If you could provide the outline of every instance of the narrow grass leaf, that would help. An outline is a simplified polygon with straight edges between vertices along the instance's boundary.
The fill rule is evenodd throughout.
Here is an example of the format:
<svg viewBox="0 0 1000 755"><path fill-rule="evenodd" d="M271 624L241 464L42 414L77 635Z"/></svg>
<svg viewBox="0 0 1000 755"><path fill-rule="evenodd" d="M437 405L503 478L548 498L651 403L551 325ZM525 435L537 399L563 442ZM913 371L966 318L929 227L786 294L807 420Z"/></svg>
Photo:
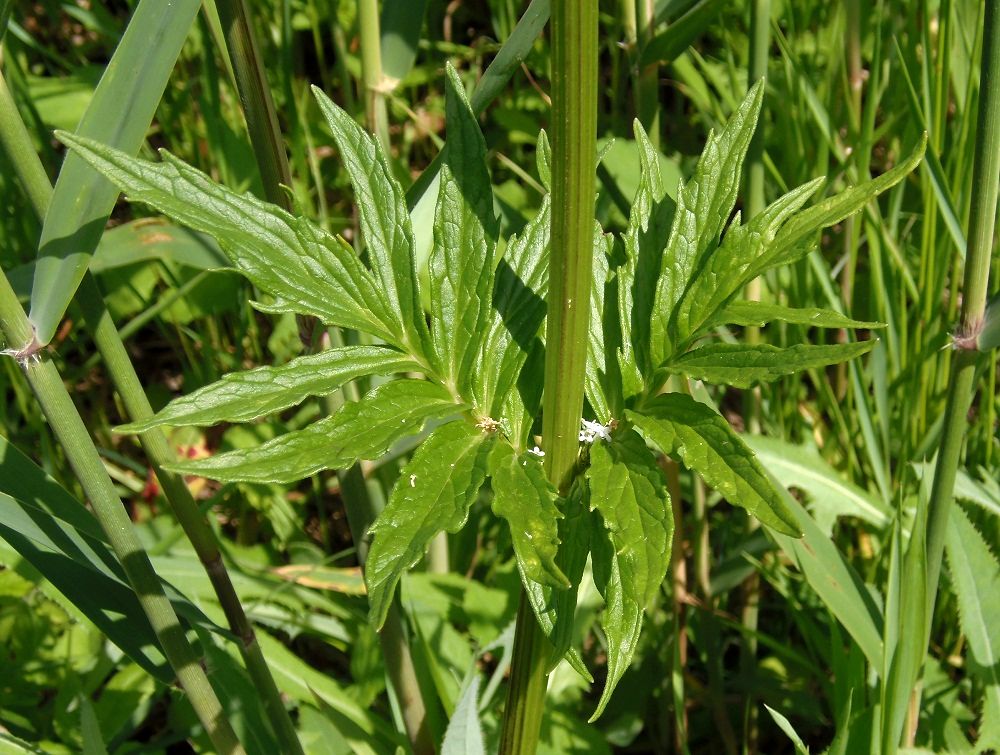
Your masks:
<svg viewBox="0 0 1000 755"><path fill-rule="evenodd" d="M402 472L385 507L370 530L374 538L367 558L366 571L371 621L376 628L381 628L401 575L423 556L431 539L441 531L456 532L466 523L469 510L487 476L488 459L495 437L464 421L447 423L436 429L420 446Z"/></svg>
<svg viewBox="0 0 1000 755"><path fill-rule="evenodd" d="M797 446L782 440L749 434L740 437L754 452L764 467L770 470L787 486L793 486L806 494L812 514L818 526L830 537L836 518L843 516L855 517L883 529L889 524L891 513L880 499L847 480L833 468L813 449Z"/></svg>
<svg viewBox="0 0 1000 755"><path fill-rule="evenodd" d="M278 367L265 366L246 371L226 374L221 380L174 400L150 418L117 427L116 432L137 433L159 426L203 426L226 422L247 422L298 404L307 397L329 395L351 380L368 375L381 375L420 369L413 360L394 349L382 346L354 345L330 349L294 359Z"/></svg>
<svg viewBox="0 0 1000 755"><path fill-rule="evenodd" d="M636 431L626 430L615 434L610 442L598 441L591 446L587 476L590 483L591 505L599 514L592 535L592 552L594 580L606 603L602 624L608 641L607 681L591 722L601 715L619 681L629 666L637 646L643 611L655 595L670 563L673 525L669 496L655 458Z"/></svg>
<svg viewBox="0 0 1000 755"><path fill-rule="evenodd" d="M655 36L641 49L639 64L642 68L657 63L670 64L693 43L717 17L725 0L698 0L679 17L670 21L664 30Z"/></svg>
<svg viewBox="0 0 1000 755"><path fill-rule="evenodd" d="M626 412L628 419L666 454L679 456L685 466L699 474L706 483L721 493L726 500L745 509L763 523L777 531L792 537L801 535L795 516L785 505L780 492L771 482L755 455L724 418L711 408L684 394L668 393L659 396L643 406L641 412Z"/></svg>
<svg viewBox="0 0 1000 755"><path fill-rule="evenodd" d="M493 265L500 224L494 213L494 203L490 176L486 164L486 145L477 121L472 112L455 69L449 63L446 78L446 97L447 141L440 177L440 185L434 223L434 243L429 262L432 321L431 329L441 378L456 387L460 395L470 401L480 382L477 375L484 332L490 314L493 285Z"/></svg>
<svg viewBox="0 0 1000 755"><path fill-rule="evenodd" d="M783 715L776 710L765 704L764 707L777 725L790 739L795 749L796 755L809 755L809 750L800 737L789 720Z"/></svg>
<svg viewBox="0 0 1000 755"><path fill-rule="evenodd" d="M59 138L114 183L133 200L153 206L176 221L214 237L239 271L258 287L275 298L262 309L272 312L290 312L315 316L328 324L362 330L402 346L399 327L391 320L373 277L342 238L334 237L313 224L248 195L232 192L163 150L161 164L137 159L89 140L59 132Z"/></svg>
<svg viewBox="0 0 1000 755"><path fill-rule="evenodd" d="M563 589L570 588L570 582L556 564L555 559L559 547L558 522L562 515L556 506L557 492L547 479L539 457L530 452L518 455L508 443L497 443L491 455L489 467L494 496L492 507L494 513L506 520L509 525L516 558L522 574L532 581Z"/></svg>
<svg viewBox="0 0 1000 755"><path fill-rule="evenodd" d="M839 363L859 356L871 350L876 341L871 340L844 344L824 345L799 344L786 348L781 348L768 344L741 344L715 343L693 350L666 364L663 369L667 372L682 375L716 384L726 384L741 388L748 388L756 383L772 381L782 376L808 369Z"/></svg>
<svg viewBox="0 0 1000 755"><path fill-rule="evenodd" d="M143 0L138 5L96 89L77 130L80 134L132 153L138 152L153 117L170 75L201 3L196 0L182 0L169 4L156 0ZM87 268L91 254L97 245L117 198L118 190L76 154L68 155L60 171L44 222L39 246L32 292L30 317L38 343L49 343Z"/></svg>
<svg viewBox="0 0 1000 755"><path fill-rule="evenodd" d="M885 327L884 323L854 320L830 309L814 308L793 308L756 301L734 301L722 308L704 327L708 328L724 324L743 326L762 326L772 321L777 321L809 327L832 328L854 328L875 329Z"/></svg>
<svg viewBox="0 0 1000 755"><path fill-rule="evenodd" d="M441 755L487 755L478 709L478 700L480 681L479 673L473 673L465 685L449 721L441 747Z"/></svg>
<svg viewBox="0 0 1000 755"><path fill-rule="evenodd" d="M378 459L400 438L419 432L426 419L447 417L463 410L443 388L426 381L399 378L376 387L359 401L345 404L334 415L324 418L301 430L290 432L254 447L219 454L203 459L180 462L169 467L172 471L226 481L289 483L305 478L321 470L348 467L359 459Z"/></svg>
<svg viewBox="0 0 1000 755"><path fill-rule="evenodd" d="M676 207L670 232L663 255L663 262L658 281L651 323L651 357L653 364L660 364L671 352L668 328L673 311L688 284L693 272L699 267L703 256L715 247L736 200L740 185L740 170L751 138L755 130L763 96L763 83L759 82L751 88L743 102L720 133L710 135L693 177L678 189Z"/></svg>
<svg viewBox="0 0 1000 755"><path fill-rule="evenodd" d="M977 745L978 751L995 750L1000 749L1000 605L996 598L1000 591L1000 566L994 553L961 507L953 505L947 534L946 549L953 587L957 598L961 628L968 644L969 656L968 669L984 684L982 709L980 713L981 723Z"/></svg>
<svg viewBox="0 0 1000 755"><path fill-rule="evenodd" d="M389 80L387 84L396 85L406 77L412 68L416 58L422 29L427 0L384 0L380 20L380 36L381 56L383 75Z"/></svg>
<svg viewBox="0 0 1000 755"><path fill-rule="evenodd" d="M349 114L337 106L319 88L313 87L313 93L337 143L343 164L350 178L360 218L361 229L375 276L390 305L396 332L403 334L403 347L416 354L422 354L426 339L426 326L420 301L414 255L414 238L402 188L393 175L387 158L377 140L362 129Z"/></svg>
<svg viewBox="0 0 1000 755"><path fill-rule="evenodd" d="M833 541L823 532L804 508L769 473L772 484L780 490L786 508L795 516L798 531L804 534L800 537L791 537L768 528L767 533L795 564L817 596L843 626L855 641L873 668L882 669L883 655L883 617L868 588L837 548Z"/></svg>

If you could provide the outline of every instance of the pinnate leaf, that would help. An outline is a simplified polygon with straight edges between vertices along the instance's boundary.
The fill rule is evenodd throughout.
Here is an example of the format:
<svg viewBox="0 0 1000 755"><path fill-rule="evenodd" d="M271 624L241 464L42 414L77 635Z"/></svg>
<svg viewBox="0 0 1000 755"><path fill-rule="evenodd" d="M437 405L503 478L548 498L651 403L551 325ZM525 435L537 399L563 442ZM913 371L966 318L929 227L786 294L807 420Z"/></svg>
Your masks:
<svg viewBox="0 0 1000 755"><path fill-rule="evenodd" d="M591 495L591 505L599 514L592 532L592 552L594 580L606 603L602 624L608 641L608 673L606 685L591 721L602 713L614 689L629 665L637 645L644 609L656 594L670 564L673 524L669 496L655 458L638 434L630 429L615 434L610 442L597 441L591 447L588 473Z"/></svg>
<svg viewBox="0 0 1000 755"><path fill-rule="evenodd" d="M694 271L699 268L703 257L715 247L735 202L740 187L740 170L758 119L763 96L763 82L759 82L751 88L743 102L720 133L710 135L693 177L678 189L676 207L670 232L663 255L661 272L658 280L651 322L651 362L657 365L672 352L668 329L671 316Z"/></svg>
<svg viewBox="0 0 1000 755"><path fill-rule="evenodd" d="M678 456L687 467L700 475L708 485L719 491L730 503L741 507L778 532L797 538L801 533L796 519L784 504L781 494L773 485L753 452L736 433L725 419L711 408L684 394L669 393L658 396L642 406L641 411L627 411L626 416L652 442L665 454Z"/></svg>
<svg viewBox="0 0 1000 755"><path fill-rule="evenodd" d="M347 467L359 459L377 459L386 452L397 439L420 431L425 420L450 416L464 409L443 388L425 380L397 379L376 387L359 401L345 404L334 415L324 418L301 430L290 432L253 448L236 450L203 459L180 462L169 467L174 471L225 481L269 482L286 483L300 480L321 470Z"/></svg>
<svg viewBox="0 0 1000 755"><path fill-rule="evenodd" d="M745 389L758 382L767 382L806 369L826 366L851 359L870 351L877 341L871 340L845 344L823 345L798 344L787 348L781 348L768 344L757 345L718 343L710 344L686 353L666 365L664 369L670 373L681 373L693 378L716 384L726 384Z"/></svg>
<svg viewBox="0 0 1000 755"><path fill-rule="evenodd" d="M414 253L415 244L404 192L392 173L388 160L377 141L360 127L350 115L336 105L319 88L313 87L313 93L336 141L344 167L350 178L359 215L362 234L380 293L387 302L394 322L393 332L402 335L400 346L414 354L422 354L426 339L426 325L420 302Z"/></svg>
<svg viewBox="0 0 1000 755"><path fill-rule="evenodd" d="M493 261L500 226L493 210L493 197L490 176L485 163L486 145L477 121L471 109L456 71L449 63L446 78L446 107L447 137L434 222L434 243L429 262L432 321L431 327L441 378L457 387L460 394L469 399L474 389L473 373L479 358L483 335L490 309L493 280Z"/></svg>
<svg viewBox="0 0 1000 755"><path fill-rule="evenodd" d="M675 310L671 315L670 327L673 343L681 350L702 328L704 322L744 287L743 276L754 260L762 255L772 242L782 226L802 206L821 184L822 180L816 180L792 190L771 204L742 227L737 218L727 232L721 244L709 254L693 276Z"/></svg>
<svg viewBox="0 0 1000 755"><path fill-rule="evenodd" d="M423 555L430 540L441 531L457 532L465 524L469 510L486 478L489 455L496 437L464 421L447 423L436 429L420 446L402 472L385 507L371 529L374 538L368 556L366 571L371 620L376 628L381 628L398 582L404 570L413 566Z"/></svg>
<svg viewBox="0 0 1000 755"><path fill-rule="evenodd" d="M348 382L362 376L420 369L412 359L394 349L383 346L352 346L331 349L294 359L278 367L266 366L247 371L228 374L218 381L172 401L162 410L148 419L120 426L118 432L143 432L155 426L205 426L224 422L246 422L300 403L307 397L329 395Z"/></svg>
<svg viewBox="0 0 1000 755"><path fill-rule="evenodd" d="M136 158L93 141L58 131L58 137L133 200L148 204L180 223L214 237L236 268L258 288L275 298L263 310L315 316L327 324L363 330L400 346L399 328L394 325L371 274L347 243L305 220L249 195L235 193L213 182L209 177L161 149L162 163L154 163Z"/></svg>
<svg viewBox="0 0 1000 755"><path fill-rule="evenodd" d="M745 282L751 280L767 270L777 266L791 263L805 256L813 246L809 243L817 230L833 225L860 210L870 201L905 178L920 163L926 147L927 137L925 133L918 144L908 157L893 168L876 178L853 187L823 201L798 214L785 225L765 254L755 262L744 277Z"/></svg>
<svg viewBox="0 0 1000 755"><path fill-rule="evenodd" d="M494 494L492 509L495 514L506 519L509 525L515 553L521 573L529 580L566 590L571 584L555 562L559 544L558 519L562 517L555 503L557 496L555 488L547 479L539 457L529 452L518 455L508 443L497 443L490 458L490 472Z"/></svg>

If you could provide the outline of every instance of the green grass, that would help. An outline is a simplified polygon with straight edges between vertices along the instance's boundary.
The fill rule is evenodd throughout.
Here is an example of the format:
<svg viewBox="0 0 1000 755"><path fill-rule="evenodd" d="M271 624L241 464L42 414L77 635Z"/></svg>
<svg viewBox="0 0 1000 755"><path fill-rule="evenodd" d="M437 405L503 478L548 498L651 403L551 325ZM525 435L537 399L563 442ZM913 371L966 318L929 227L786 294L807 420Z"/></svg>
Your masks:
<svg viewBox="0 0 1000 755"><path fill-rule="evenodd" d="M596 174L596 216L606 231L628 236L632 199L650 188L636 115L649 134L667 198L692 174L711 129L719 134L758 74L766 76L754 189L736 201L745 222L765 204L819 175L828 177L813 202L882 175L904 161L926 131L927 153L919 168L850 218L818 234L818 251L760 275L759 299L767 306L820 308L886 327L857 332L787 321L711 327L709 344L828 345L879 338L870 353L839 367L814 366L751 389L670 378L669 389L715 406L755 451L806 534L801 541L755 526L698 476L661 457L676 524L671 571L648 604L643 632L600 719L587 724L602 696L622 627L607 627L599 583L583 578L567 639L596 679L591 685L564 662L551 671L539 752L795 752L792 733L814 752L894 752L899 744L966 753L997 747L1000 689L991 660L1000 647L992 610L999 540L996 356L953 352L947 345L968 311L969 284L979 284L976 301L996 290L995 237L982 158L999 149L977 125L977 112L992 90L980 84L985 4L973 0L773 4L765 20L736 3L627 1L600 7L596 101L598 150L609 149ZM372 247L341 152L309 88L314 85L378 137L412 212L416 258L433 263L439 151L448 142L445 63L453 63L483 132L497 220L495 257L509 253L511 234L529 234L561 155L546 164L538 130L558 133L551 26L538 38L550 3L526 3L498 0L363 3L329 0L249 3L261 61L227 54L230 2L179 30L176 62L119 46L138 2L82 5L48 0L37 9L13 5L0 68L30 142L0 149L0 263L22 305L42 324L49 397L67 386L95 448L93 478L82 484L72 458L91 441L66 441L13 358L0 361L0 432L39 485L115 514L117 496L154 569L207 617L186 635L204 658L226 718L249 752L292 751L275 743L283 711L264 721L260 677L248 673L238 647L215 630L233 619L169 505L189 494L151 470L181 456L238 453L311 423L387 383L378 374L243 425L167 429L168 448L155 452L111 428L139 417L108 357L114 335L95 345L93 317L106 307L153 410L245 368L283 365L303 354L377 343L364 332L315 329L303 341L295 314L264 314L250 302L269 302L269 290L219 266L233 264L207 235L188 233L148 208L93 191L93 173L67 162L53 129L79 130L86 137L130 130L118 146L151 160L160 146L234 190L277 201L363 251ZM455 752L498 748L519 602L518 541L494 514L489 484L469 501L467 527L443 537L402 581L388 642L367 621L368 599L351 587L369 547L361 533L422 462L415 442L403 440L376 460L297 482L189 480L192 502L204 516L204 541L217 544L304 752L378 752L444 742ZM60 572L40 570L38 535L0 521L0 641L11 650L0 663L1 732L48 752L205 751L213 747L184 695L117 647L122 637L80 596L111 588L88 571L79 588L65 578L85 562L63 549ZM38 240L70 235L73 253L96 251L86 285L70 308L30 298ZM117 49L146 80L136 89L145 106L116 95L90 100L96 81ZM240 104L248 73L263 76L277 119ZM26 496L13 488L13 450L2 456L0 488L10 518ZM516 424L529 448L553 431L531 417ZM55 210L39 220L34 195L43 184L55 185ZM264 171L276 135L287 154L288 174ZM600 458L588 484L601 486L607 470L638 461ZM625 409L590 386L589 409ZM755 62L750 30L771 32ZM971 410L955 409L955 385L972 397ZM157 639L148 631L137 641L155 661ZM420 695L424 720L399 698ZM17 350L28 340L10 331L3 346ZM911 622L927 609L926 640ZM541 376L541 351L525 369ZM423 434L443 439L433 418ZM69 521L76 539L91 525ZM127 621L143 622L136 602ZM19 320L9 300L8 329Z"/></svg>

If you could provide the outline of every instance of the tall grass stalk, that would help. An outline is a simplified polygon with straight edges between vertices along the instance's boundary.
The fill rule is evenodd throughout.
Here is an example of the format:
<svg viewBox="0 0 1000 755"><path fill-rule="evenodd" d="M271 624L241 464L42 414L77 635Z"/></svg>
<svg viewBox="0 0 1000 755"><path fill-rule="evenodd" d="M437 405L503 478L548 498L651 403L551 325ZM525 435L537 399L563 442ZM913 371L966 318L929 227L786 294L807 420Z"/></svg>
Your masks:
<svg viewBox="0 0 1000 755"><path fill-rule="evenodd" d="M216 0L217 7L252 145L261 174L265 195L269 202L291 210L291 199L282 186L292 187L292 180L284 144L267 79L246 0Z"/></svg>
<svg viewBox="0 0 1000 755"><path fill-rule="evenodd" d="M552 217L547 308L542 440L545 451L545 471L551 482L564 494L580 450L578 437L583 401L593 255L597 104L598 0L553 0L551 16L552 104L550 130L552 141ZM535 753L543 713L546 684L545 666L548 644L523 593L518 613L511 674L499 748L501 755Z"/></svg>
<svg viewBox="0 0 1000 755"><path fill-rule="evenodd" d="M972 198L959 327L955 340L956 350L953 356L943 432L937 458L928 515L927 543L928 593L932 601L937 589L949 513L952 503L956 474L974 392L978 351L964 339L973 338L982 329L988 286L1000 176L1000 10L995 3L986 3L980 94L972 185Z"/></svg>
<svg viewBox="0 0 1000 755"><path fill-rule="evenodd" d="M381 57L381 42L378 0L358 0L358 7L365 109L367 123L387 154L389 154L388 116L385 96L383 90L383 73Z"/></svg>
<svg viewBox="0 0 1000 755"><path fill-rule="evenodd" d="M76 409L54 364L38 354L24 353L16 356L44 414L65 452L66 456L92 507L160 644L166 658L218 752L235 755L245 752L230 724L199 660L145 552L83 421ZM33 330L6 276L0 276L0 327L9 349L15 351L23 345L32 343Z"/></svg>

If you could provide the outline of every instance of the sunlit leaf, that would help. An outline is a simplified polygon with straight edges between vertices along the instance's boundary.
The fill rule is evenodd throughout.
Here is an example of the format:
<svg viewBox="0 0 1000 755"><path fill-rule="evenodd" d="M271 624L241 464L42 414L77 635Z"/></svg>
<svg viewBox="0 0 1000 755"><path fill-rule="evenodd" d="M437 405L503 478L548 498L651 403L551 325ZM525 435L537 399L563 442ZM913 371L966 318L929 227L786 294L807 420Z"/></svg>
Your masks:
<svg viewBox="0 0 1000 755"><path fill-rule="evenodd" d="M696 472L731 503L745 509L765 524L782 533L795 537L802 534L795 517L784 504L780 491L773 486L755 456L724 418L709 407L684 394L668 392L643 405L640 412L627 411L627 418L666 454L676 454L686 466Z"/></svg>
<svg viewBox="0 0 1000 755"><path fill-rule="evenodd" d="M446 424L438 428L424 441L404 468L385 508L371 528L374 537L366 564L366 581L368 588L371 621L378 629L382 626L400 576L422 557L430 540L441 531L456 532L465 524L469 510L486 478L489 454L495 437L468 423L459 421Z"/></svg>

